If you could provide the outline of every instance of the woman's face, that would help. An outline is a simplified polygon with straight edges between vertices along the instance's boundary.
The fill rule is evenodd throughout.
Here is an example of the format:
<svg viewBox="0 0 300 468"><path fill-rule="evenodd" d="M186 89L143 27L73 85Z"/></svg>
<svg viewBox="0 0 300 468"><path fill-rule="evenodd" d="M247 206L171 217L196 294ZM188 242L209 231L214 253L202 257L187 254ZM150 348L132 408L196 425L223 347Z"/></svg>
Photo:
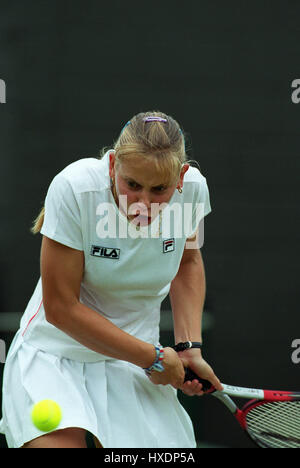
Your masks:
<svg viewBox="0 0 300 468"><path fill-rule="evenodd" d="M119 164L116 168L115 163L115 156L112 152L110 155L110 176L114 181L114 196L119 207L123 212L127 214L128 219L136 224L145 225L150 224L157 215L159 211L159 206L170 201L176 188L182 187L184 174L188 169L190 165L184 164L177 182L170 185L166 185L162 182L161 177L156 167L153 162L140 158L132 158L125 163Z"/></svg>

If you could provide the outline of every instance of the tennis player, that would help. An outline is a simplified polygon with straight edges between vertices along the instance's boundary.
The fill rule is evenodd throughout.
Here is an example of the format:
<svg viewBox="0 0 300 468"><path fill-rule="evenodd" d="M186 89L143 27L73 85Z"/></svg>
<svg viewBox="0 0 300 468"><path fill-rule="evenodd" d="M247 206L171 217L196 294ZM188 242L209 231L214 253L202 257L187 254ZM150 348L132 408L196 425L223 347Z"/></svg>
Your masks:
<svg viewBox="0 0 300 468"><path fill-rule="evenodd" d="M205 177L187 162L183 133L175 119L160 112L149 112L136 115L126 124L113 148L102 152L101 158L85 158L70 164L55 177L49 187L44 207L34 224L33 233L42 233L41 260L41 276L22 318L19 329L10 348L4 370L3 395L3 416L0 426L10 448L86 448L86 430L93 434L98 446L109 447L182 448L195 447L194 431L190 418L177 399L177 388L189 395L202 395L202 386L195 381L184 383L184 366L189 366L199 375L208 380L217 388L222 388L219 380L201 355L201 315L205 293L205 272L199 248L187 248L189 240L194 238L199 221L210 212L209 194ZM32 405L43 399L52 399L61 406L63 417L57 429L49 433L42 433L32 424L30 416ZM160 306L169 293L173 312L175 344L180 344L178 353L171 347L163 347L159 342ZM186 221L179 212L186 207ZM177 229L184 225L184 233L180 236ZM199 217L199 206L204 208Z"/></svg>

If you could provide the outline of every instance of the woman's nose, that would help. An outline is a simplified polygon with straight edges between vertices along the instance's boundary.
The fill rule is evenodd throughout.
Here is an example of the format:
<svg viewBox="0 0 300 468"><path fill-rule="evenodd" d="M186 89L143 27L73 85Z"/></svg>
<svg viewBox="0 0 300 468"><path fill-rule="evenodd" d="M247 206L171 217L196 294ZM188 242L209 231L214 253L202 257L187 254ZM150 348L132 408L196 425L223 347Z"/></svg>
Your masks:
<svg viewBox="0 0 300 468"><path fill-rule="evenodd" d="M141 212L147 210L147 213L149 213L151 208L151 197L149 193L145 191L144 191L139 194L137 202L137 205L141 207Z"/></svg>

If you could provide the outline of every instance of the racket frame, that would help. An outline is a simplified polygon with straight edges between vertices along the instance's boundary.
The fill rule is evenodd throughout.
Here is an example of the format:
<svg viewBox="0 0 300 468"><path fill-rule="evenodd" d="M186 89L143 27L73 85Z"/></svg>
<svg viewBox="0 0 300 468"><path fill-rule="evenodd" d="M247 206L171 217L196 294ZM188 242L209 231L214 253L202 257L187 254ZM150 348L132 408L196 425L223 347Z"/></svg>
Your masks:
<svg viewBox="0 0 300 468"><path fill-rule="evenodd" d="M210 394L221 401L233 415L247 436L259 447L268 448L268 445L262 441L257 439L247 427L247 414L254 408L267 403L283 401L300 401L300 392L278 391L257 389L228 385L222 383L223 390L221 391L217 390L207 381L200 378L190 370L186 371L186 380L192 380L196 379L203 384L203 390L205 394ZM230 397L248 399L249 401L240 409Z"/></svg>

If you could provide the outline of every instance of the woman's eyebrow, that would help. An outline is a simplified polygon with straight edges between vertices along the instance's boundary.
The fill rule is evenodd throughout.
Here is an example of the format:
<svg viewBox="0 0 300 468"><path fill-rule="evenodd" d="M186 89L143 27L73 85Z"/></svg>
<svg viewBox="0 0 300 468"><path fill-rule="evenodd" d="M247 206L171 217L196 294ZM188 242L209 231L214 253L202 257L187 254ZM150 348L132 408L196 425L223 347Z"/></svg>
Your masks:
<svg viewBox="0 0 300 468"><path fill-rule="evenodd" d="M126 177L124 178L128 181L126 182L131 182L142 187L142 185L141 184L130 177ZM163 183L150 187L153 189L164 187L168 186L167 185Z"/></svg>
<svg viewBox="0 0 300 468"><path fill-rule="evenodd" d="M140 184L136 181L130 177L125 177L125 179L127 182L131 182L137 184L138 185L142 185Z"/></svg>

